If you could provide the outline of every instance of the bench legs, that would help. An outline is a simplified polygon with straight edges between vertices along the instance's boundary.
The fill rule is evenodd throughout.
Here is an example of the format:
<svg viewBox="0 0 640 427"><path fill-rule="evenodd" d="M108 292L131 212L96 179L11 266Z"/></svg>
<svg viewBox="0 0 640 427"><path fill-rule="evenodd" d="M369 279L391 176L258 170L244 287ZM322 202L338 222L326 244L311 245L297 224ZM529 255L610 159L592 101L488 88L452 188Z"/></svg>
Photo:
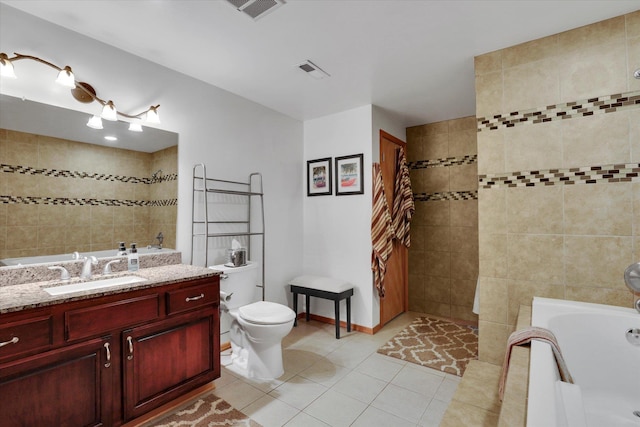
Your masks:
<svg viewBox="0 0 640 427"><path fill-rule="evenodd" d="M294 322L294 326L297 326L298 302L298 297L299 293L305 294L306 312L305 316L307 323L310 319L310 297L312 296L327 299L334 300L336 340L340 338L340 309L339 304L342 299L346 299L346 302L347 332L351 332L351 302L350 298L354 294L352 289L339 294L319 291L311 289L303 288L292 286L291 292L293 293L293 309L296 315Z"/></svg>

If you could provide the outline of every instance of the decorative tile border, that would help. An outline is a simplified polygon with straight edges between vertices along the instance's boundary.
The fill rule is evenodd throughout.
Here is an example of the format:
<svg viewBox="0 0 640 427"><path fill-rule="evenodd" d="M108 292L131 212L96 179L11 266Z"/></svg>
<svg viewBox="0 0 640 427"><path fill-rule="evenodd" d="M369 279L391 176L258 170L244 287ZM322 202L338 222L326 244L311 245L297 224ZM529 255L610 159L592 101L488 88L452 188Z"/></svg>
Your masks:
<svg viewBox="0 0 640 427"><path fill-rule="evenodd" d="M12 196L0 195L0 204L16 204L39 205L77 206L126 206L124 207L137 206L141 207L148 206L177 206L177 199L154 200L150 201L136 200L97 199L91 198L65 198L18 196Z"/></svg>
<svg viewBox="0 0 640 427"><path fill-rule="evenodd" d="M177 179L177 174L169 174L154 178L140 178L136 177L107 174L81 172L77 171L63 170L40 168L35 168L28 166L19 166L14 165L0 164L0 172L21 174L26 175L37 175L66 178L93 179L99 181L104 181L141 184L152 184L167 181L173 181Z"/></svg>
<svg viewBox="0 0 640 427"><path fill-rule="evenodd" d="M559 104L550 105L545 108L540 108L523 111L512 112L504 115L500 114L489 117L477 117L477 132L495 130L529 124L536 124L606 113L610 113L622 110L640 107L640 91L633 91L622 94L615 94Z"/></svg>
<svg viewBox="0 0 640 427"><path fill-rule="evenodd" d="M632 163L628 164L622 164L562 169L540 170L489 175L478 175L479 187L484 189L497 188L524 187L559 185L590 184L601 183L632 182L640 182L640 163Z"/></svg>
<svg viewBox="0 0 640 427"><path fill-rule="evenodd" d="M478 191L461 191L459 192L452 192L430 193L414 193L413 195L414 201L424 202L435 201L451 201L474 200L478 199Z"/></svg>
<svg viewBox="0 0 640 427"><path fill-rule="evenodd" d="M439 159L429 160L421 160L407 163L407 167L411 170L427 168L445 167L465 165L477 163L477 154L472 155L468 155L461 157L451 157Z"/></svg>

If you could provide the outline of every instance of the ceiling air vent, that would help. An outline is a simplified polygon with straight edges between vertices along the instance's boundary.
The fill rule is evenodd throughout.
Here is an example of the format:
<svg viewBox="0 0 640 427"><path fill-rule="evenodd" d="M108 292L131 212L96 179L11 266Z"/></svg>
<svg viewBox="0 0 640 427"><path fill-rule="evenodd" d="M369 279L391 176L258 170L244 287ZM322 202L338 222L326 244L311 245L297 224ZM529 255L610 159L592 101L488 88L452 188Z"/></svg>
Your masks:
<svg viewBox="0 0 640 427"><path fill-rule="evenodd" d="M226 0L238 10L254 20L256 20L266 15L286 3L285 0Z"/></svg>
<svg viewBox="0 0 640 427"><path fill-rule="evenodd" d="M330 75L315 64L309 60L306 61L297 65L298 68L305 72L309 75L317 79L322 79L326 77L330 77Z"/></svg>

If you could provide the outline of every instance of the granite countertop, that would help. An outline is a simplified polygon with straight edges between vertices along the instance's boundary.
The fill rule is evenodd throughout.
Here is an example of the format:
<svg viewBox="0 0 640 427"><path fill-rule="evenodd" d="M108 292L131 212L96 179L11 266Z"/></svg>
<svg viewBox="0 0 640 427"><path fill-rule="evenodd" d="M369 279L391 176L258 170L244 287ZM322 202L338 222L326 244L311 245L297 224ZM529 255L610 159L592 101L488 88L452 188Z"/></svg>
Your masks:
<svg viewBox="0 0 640 427"><path fill-rule="evenodd" d="M25 309L43 307L73 301L80 300L166 285L188 280L215 276L221 273L208 268L182 264L168 265L141 269L135 272L122 272L105 276L101 275L94 275L90 280L82 280L78 278L73 278L69 281L53 280L14 285L0 286L0 314L20 311ZM99 289L80 291L54 296L44 291L42 287L58 286L122 276L137 276L148 280L139 283L122 285Z"/></svg>

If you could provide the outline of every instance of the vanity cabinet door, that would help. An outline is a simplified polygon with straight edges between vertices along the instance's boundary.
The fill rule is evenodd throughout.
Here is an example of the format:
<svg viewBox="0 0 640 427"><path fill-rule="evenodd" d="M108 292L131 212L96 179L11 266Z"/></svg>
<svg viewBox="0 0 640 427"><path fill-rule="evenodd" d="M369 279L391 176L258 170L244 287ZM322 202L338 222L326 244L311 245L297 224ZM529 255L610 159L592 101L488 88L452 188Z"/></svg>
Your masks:
<svg viewBox="0 0 640 427"><path fill-rule="evenodd" d="M130 329L123 332L121 345L122 351L124 390L124 410L125 420L130 420L220 376L218 313L216 308L211 307L171 318L151 324Z"/></svg>
<svg viewBox="0 0 640 427"><path fill-rule="evenodd" d="M111 406L113 379L112 341L109 336L92 340L0 365L0 411L3 427L24 426L112 426L112 410Z"/></svg>

